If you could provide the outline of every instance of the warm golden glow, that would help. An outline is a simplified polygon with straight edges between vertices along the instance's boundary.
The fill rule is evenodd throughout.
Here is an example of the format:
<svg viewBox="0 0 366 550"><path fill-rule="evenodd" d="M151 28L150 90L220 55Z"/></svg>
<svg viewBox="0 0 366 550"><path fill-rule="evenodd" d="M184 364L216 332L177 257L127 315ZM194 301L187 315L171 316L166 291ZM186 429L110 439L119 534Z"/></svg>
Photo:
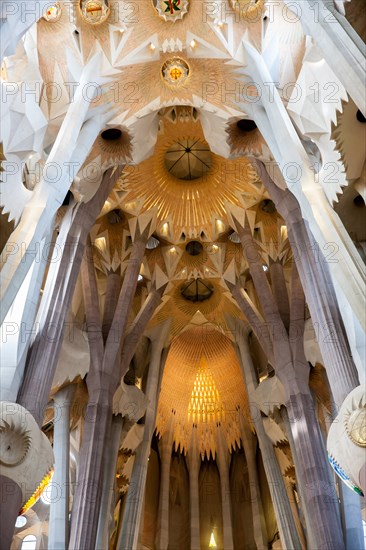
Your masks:
<svg viewBox="0 0 366 550"><path fill-rule="evenodd" d="M209 548L217 548L216 542L215 539L214 534L212 531L209 544Z"/></svg>
<svg viewBox="0 0 366 550"><path fill-rule="evenodd" d="M100 237L95 240L95 246L104 254L106 251L106 241L105 237Z"/></svg>
<svg viewBox="0 0 366 550"><path fill-rule="evenodd" d="M240 431L239 418L237 412L239 406L242 411L247 411L246 399L239 365L236 353L231 341L224 335L208 325L187 329L172 342L164 370L156 422L157 432L160 436L164 434L170 421L172 408L176 411L173 433L174 446L188 452L193 434L193 425L196 425L197 446L202 457L216 455L216 435L217 425L220 421L229 450L240 444Z"/></svg>
<svg viewBox="0 0 366 550"><path fill-rule="evenodd" d="M198 238L203 230L208 239L213 241L229 227L225 205L229 203L240 206L240 196L248 197L247 208L255 203L255 195L261 190L256 173L246 158L234 159L225 159L213 153L210 154L209 170L197 179L185 180L179 179L166 169L166 155L175 143L201 142L208 151L208 146L199 123L192 120L183 124L173 123L164 117L164 123L156 144L154 155L139 164L138 170L133 166L126 166L123 175L119 181L115 192L123 192L123 201L118 207L125 211L132 212L131 205L140 206L140 212L157 208L158 234L164 237L169 237L176 245L179 241L183 232L191 238Z"/></svg>
<svg viewBox="0 0 366 550"><path fill-rule="evenodd" d="M202 357L201 363L198 370L191 397L188 409L188 421L195 423L200 422L205 422L203 423L221 421L224 413L224 406L220 401L220 396L211 372L207 364L205 357Z"/></svg>

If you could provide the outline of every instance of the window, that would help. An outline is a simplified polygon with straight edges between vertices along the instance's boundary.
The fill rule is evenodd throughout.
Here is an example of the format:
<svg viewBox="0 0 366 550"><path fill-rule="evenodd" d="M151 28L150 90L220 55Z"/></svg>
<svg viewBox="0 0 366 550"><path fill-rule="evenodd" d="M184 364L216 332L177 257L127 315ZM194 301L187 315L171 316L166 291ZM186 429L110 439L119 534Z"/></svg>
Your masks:
<svg viewBox="0 0 366 550"><path fill-rule="evenodd" d="M37 543L37 539L36 536L32 535L28 535L22 540L21 550L36 550Z"/></svg>

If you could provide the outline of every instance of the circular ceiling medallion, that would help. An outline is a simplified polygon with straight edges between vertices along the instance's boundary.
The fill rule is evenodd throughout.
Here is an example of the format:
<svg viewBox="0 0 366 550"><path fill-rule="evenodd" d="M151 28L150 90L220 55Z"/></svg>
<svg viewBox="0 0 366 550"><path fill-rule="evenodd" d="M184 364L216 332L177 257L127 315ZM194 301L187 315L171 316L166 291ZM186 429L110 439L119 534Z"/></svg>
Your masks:
<svg viewBox="0 0 366 550"><path fill-rule="evenodd" d="M358 446L362 447L366 447L366 408L359 408L351 412L346 422L346 428L348 435L353 442Z"/></svg>
<svg viewBox="0 0 366 550"><path fill-rule="evenodd" d="M184 83L188 77L190 71L187 63L181 58L176 57L167 60L162 67L162 75L166 83L171 85L176 86L180 85Z"/></svg>
<svg viewBox="0 0 366 550"><path fill-rule="evenodd" d="M109 0L80 0L80 6L81 12L84 18L88 23L96 25L100 24L106 21L110 13Z"/></svg>
<svg viewBox="0 0 366 550"><path fill-rule="evenodd" d="M43 16L44 19L49 22L55 22L59 20L61 16L62 10L60 5L58 1L52 5L49 6Z"/></svg>
<svg viewBox="0 0 366 550"><path fill-rule="evenodd" d="M188 10L188 0L153 0L153 4L159 16L166 21L174 22L182 19Z"/></svg>
<svg viewBox="0 0 366 550"><path fill-rule="evenodd" d="M181 286L181 296L187 300L193 302L202 302L210 298L214 291L212 284L211 285L208 281L204 281L200 278L191 280Z"/></svg>
<svg viewBox="0 0 366 550"><path fill-rule="evenodd" d="M199 140L187 139L178 140L165 152L165 166L169 173L178 179L188 181L195 180L204 176L210 170L212 163L212 157L211 152L208 146Z"/></svg>

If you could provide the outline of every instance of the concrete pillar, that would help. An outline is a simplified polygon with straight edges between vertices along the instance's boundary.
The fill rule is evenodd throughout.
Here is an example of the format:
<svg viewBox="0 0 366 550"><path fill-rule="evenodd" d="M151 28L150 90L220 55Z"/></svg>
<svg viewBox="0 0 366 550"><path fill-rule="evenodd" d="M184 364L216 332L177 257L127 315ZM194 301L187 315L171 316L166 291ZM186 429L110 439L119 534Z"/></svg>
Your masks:
<svg viewBox="0 0 366 550"><path fill-rule="evenodd" d="M103 484L97 534L96 545L96 549L101 550L109 549L110 535L110 526L113 519L115 488L115 483L116 467L121 436L123 424L123 418L119 415L114 415L112 421L112 425L110 437L107 443L105 457L103 473Z"/></svg>
<svg viewBox="0 0 366 550"><path fill-rule="evenodd" d="M87 323L92 332L89 341L91 366L86 380L89 394L89 399L84 424L83 440L80 455L78 478L72 515L69 550L77 549L81 550L93 548L96 540L101 499L101 483L105 445L111 430L113 397L120 381L120 351L124 338L131 306L136 289L138 276L149 231L149 225L142 236L138 231L135 238L108 336L105 343L103 341L99 305L95 298L98 292L92 255L86 255L82 268L84 298ZM100 337L96 338L96 330Z"/></svg>
<svg viewBox="0 0 366 550"><path fill-rule="evenodd" d="M125 508L120 535L117 545L117 550L136 550L137 546L141 521L149 455L150 455L151 441L155 426L159 387L164 367L166 355L162 361L162 354L167 333L167 325L163 328L159 327L159 332L152 341L151 357L150 362L147 382L146 393L149 402L145 416L145 426L143 440L137 450L130 483L129 489L126 500Z"/></svg>
<svg viewBox="0 0 366 550"><path fill-rule="evenodd" d="M255 407L254 394L257 383L254 373L254 368L251 357L247 340L247 334L240 335L237 331L235 332L240 355L240 363L244 380L248 393L249 401L253 406L251 412L253 424L255 428L262 456L263 463L271 495L281 540L282 546L287 549L296 549L301 548L301 546L281 472L278 464L272 444L265 431L259 407Z"/></svg>
<svg viewBox="0 0 366 550"><path fill-rule="evenodd" d="M74 291L88 234L110 191L120 174L119 169L114 173L109 169L104 175L99 189L92 199L76 208L69 211L62 223L60 234L56 242L58 249L63 251L60 261L51 263L44 291L36 320L40 327L28 355L25 374L18 396L18 402L32 413L39 426L43 421L44 411L48 401L63 339L66 317Z"/></svg>
<svg viewBox="0 0 366 550"><path fill-rule="evenodd" d="M216 432L217 438L217 444L216 461L219 469L221 490L222 509L223 521L223 540L224 550L233 550L234 548L232 523L231 496L229 472L230 462L230 455L227 443L220 423L218 423Z"/></svg>
<svg viewBox="0 0 366 550"><path fill-rule="evenodd" d="M189 450L187 454L187 463L189 471L190 497L190 518L191 550L201 550L200 537L200 527L199 504L199 474L201 462L200 454L198 445L197 426L195 423L192 428L191 441L190 440Z"/></svg>
<svg viewBox="0 0 366 550"><path fill-rule="evenodd" d="M295 444L293 436L287 411L285 407L281 407L281 416L284 424L285 430L290 446L295 468L296 478L298 483L297 488L299 496L300 504L304 516L306 527L306 532L308 541L310 547L314 547L315 542L312 538L312 531L310 519L309 520L308 505L304 493L304 489L305 483L302 477L302 471L301 467L299 463L298 454L298 449Z"/></svg>
<svg viewBox="0 0 366 550"><path fill-rule="evenodd" d="M55 471L52 479L51 488L51 499L49 525L48 546L54 550L63 550L68 547L69 529L69 469L70 447L70 406L72 397L75 389L75 385L70 385L60 390L53 398L55 415L54 420L54 427L53 450L55 458Z"/></svg>
<svg viewBox="0 0 366 550"><path fill-rule="evenodd" d="M357 341L352 333L362 327L364 331L366 326L364 293L365 281L365 271L361 257L342 223L330 203L332 194L326 196L326 185L324 181L319 181L314 173L309 157L293 124L289 114L275 86L267 92L265 83L273 82L270 72L261 53L246 41L243 41L243 59L245 55L246 70L262 91L260 102L252 105L252 115L276 162L276 173L281 175L280 180L284 182L297 199L301 208L302 216L308 223L311 231L319 247L326 252L331 242L337 251L337 261L328 263L338 301L345 299L341 311L345 324L353 356L363 354L363 342ZM342 293L342 289L347 289L347 297ZM322 108L318 102L320 113ZM350 324L349 330L346 324Z"/></svg>
<svg viewBox="0 0 366 550"><path fill-rule="evenodd" d="M298 201L289 190L282 190L272 181L264 167L260 162L254 161L254 165L275 204L277 209L283 217L287 225L288 236L294 250L295 261L315 328L318 333L318 342L322 355L335 402L339 408L347 395L359 384L356 370L348 343L345 334L343 322L330 275L328 263L321 253L307 223L303 218Z"/></svg>
<svg viewBox="0 0 366 550"><path fill-rule="evenodd" d="M157 522L156 547L160 550L167 550L169 542L169 503L170 473L172 449L174 433L174 428L175 412L173 409L168 423L167 430L163 435L161 439L161 452L160 456L161 460L161 469L160 484L159 505Z"/></svg>
<svg viewBox="0 0 366 550"><path fill-rule="evenodd" d="M255 258L251 253L246 255L258 298L262 309L265 322L261 321L243 292L236 285L232 291L244 313L249 309L256 320L252 325L263 348L269 348L269 359L285 391L284 403L288 411L291 429L298 452L299 471L303 482L302 487L307 505L313 540L317 548L330 549L334 547L343 548L343 539L336 491L330 476L330 471L315 412L313 400L308 386L309 366L305 356L303 339L304 327L305 298L295 264L292 267L290 300L286 297L291 305L289 315L289 326L286 330L285 320L273 289L274 281L271 286L262 267L259 251ZM235 219L234 223L242 241L243 251L257 246L247 225L239 222ZM268 333L270 326L269 342L264 341L262 329ZM276 277L280 276L280 269L283 275L283 267L279 264ZM286 300L282 298L280 303L283 309Z"/></svg>
<svg viewBox="0 0 366 550"><path fill-rule="evenodd" d="M255 436L239 408L238 412L241 436L248 469L250 495L251 497L251 503L253 527L254 539L258 550L263 550L268 548L267 533L263 508L257 471L257 467L255 453Z"/></svg>

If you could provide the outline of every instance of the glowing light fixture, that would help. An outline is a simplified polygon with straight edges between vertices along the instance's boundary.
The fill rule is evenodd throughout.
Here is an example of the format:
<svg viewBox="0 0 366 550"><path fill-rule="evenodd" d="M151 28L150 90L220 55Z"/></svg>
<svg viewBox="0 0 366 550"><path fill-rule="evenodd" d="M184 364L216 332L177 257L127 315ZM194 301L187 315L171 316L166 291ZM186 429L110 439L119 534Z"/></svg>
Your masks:
<svg viewBox="0 0 366 550"><path fill-rule="evenodd" d="M209 544L209 548L217 548L217 546L214 535L213 531L212 531Z"/></svg>
<svg viewBox="0 0 366 550"><path fill-rule="evenodd" d="M220 233L224 232L225 228L225 224L220 220L216 220L216 228L219 233Z"/></svg>
<svg viewBox="0 0 366 550"><path fill-rule="evenodd" d="M80 0L80 6L81 12L84 18L87 22L91 24L96 25L100 24L106 21L110 13L110 9L108 0Z"/></svg>

